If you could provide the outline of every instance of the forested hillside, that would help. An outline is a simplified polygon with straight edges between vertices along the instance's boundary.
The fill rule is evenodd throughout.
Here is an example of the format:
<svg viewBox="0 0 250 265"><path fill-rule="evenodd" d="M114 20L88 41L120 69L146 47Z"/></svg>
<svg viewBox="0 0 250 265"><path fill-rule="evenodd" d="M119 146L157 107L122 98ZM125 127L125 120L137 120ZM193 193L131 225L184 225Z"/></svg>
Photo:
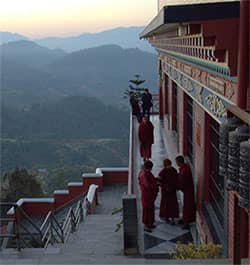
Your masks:
<svg viewBox="0 0 250 265"><path fill-rule="evenodd" d="M51 103L47 103L34 105L27 109L21 111L12 107L4 106L2 110L2 136L1 140L2 152L2 173L7 172L18 167L25 168L34 171L45 168L47 172L46 176L41 179L45 192L51 192L55 189L65 187L66 183L71 180L79 181L82 173L88 171L93 172L96 167L113 166L127 166L128 160L128 112L120 110L112 106L107 106L97 99L85 97L70 97Z"/></svg>
<svg viewBox="0 0 250 265"><path fill-rule="evenodd" d="M0 45L2 67L1 102L1 176L18 168L25 168L33 175L38 175L45 193L51 193L54 189L65 188L68 181L80 181L82 172L93 172L98 167L115 167L128 166L129 128L129 106L128 99L123 98L125 90L128 86L128 81L136 74L140 74L142 78L146 80L145 86L153 92L157 90L157 60L156 55L142 51L136 48L124 49L116 45L107 45L68 53L61 50L43 47L33 42L25 40Z"/></svg>

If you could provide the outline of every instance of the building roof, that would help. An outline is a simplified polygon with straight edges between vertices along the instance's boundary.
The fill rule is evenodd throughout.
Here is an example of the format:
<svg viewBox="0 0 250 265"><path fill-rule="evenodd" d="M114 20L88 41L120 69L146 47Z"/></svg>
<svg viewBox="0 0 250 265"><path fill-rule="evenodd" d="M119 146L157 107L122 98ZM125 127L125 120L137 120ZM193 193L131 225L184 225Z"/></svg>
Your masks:
<svg viewBox="0 0 250 265"><path fill-rule="evenodd" d="M171 29L171 27L174 27L180 23L208 20L220 19L233 18L239 17L240 8L239 1L231 1L227 2L205 3L182 5L176 5L164 6L160 11L156 17L148 24L144 30L140 35L140 38L144 38L150 36L150 35L159 33L167 29Z"/></svg>
<svg viewBox="0 0 250 265"><path fill-rule="evenodd" d="M197 4L210 3L227 2L231 2L240 1L238 0L158 0L159 4L158 3L159 9L160 10L163 6L178 5L185 5L192 4L190 5Z"/></svg>

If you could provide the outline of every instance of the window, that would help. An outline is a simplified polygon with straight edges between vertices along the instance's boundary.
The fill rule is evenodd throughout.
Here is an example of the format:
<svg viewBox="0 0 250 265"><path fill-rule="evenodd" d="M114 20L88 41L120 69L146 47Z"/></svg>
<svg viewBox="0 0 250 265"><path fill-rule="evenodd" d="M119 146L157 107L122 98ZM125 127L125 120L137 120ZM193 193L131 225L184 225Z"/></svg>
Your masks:
<svg viewBox="0 0 250 265"><path fill-rule="evenodd" d="M224 202L224 178L219 177L219 125L214 119L210 118L209 131L209 201L222 227L223 227L223 222Z"/></svg>
<svg viewBox="0 0 250 265"><path fill-rule="evenodd" d="M191 163L193 164L193 101L191 97L187 96L187 117L186 115L187 121L187 155Z"/></svg>

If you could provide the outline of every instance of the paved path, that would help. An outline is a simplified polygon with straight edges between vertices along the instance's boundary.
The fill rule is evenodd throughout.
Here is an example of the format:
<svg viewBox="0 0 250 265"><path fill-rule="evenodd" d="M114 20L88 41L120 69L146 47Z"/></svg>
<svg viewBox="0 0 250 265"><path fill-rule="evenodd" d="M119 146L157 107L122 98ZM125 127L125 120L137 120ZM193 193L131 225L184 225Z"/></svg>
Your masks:
<svg viewBox="0 0 250 265"><path fill-rule="evenodd" d="M177 242L187 243L188 242L192 242L192 238L191 233L187 230L182 230L180 225L173 226L166 223L160 220L159 216L160 198L160 193L159 193L155 203L156 209L155 213L156 223L157 227L153 231L153 233L144 232L144 252L146 256L151 257L169 257L169 252L173 251ZM173 165L176 167L174 160L176 154L172 151L170 146L166 140L162 126L158 116L154 115L150 118L154 126L154 143L152 147L152 159L154 166L152 172L156 177L162 168L163 161L165 158L169 158L173 161ZM139 171L142 164L143 163L139 153L139 144L136 133L135 146L135 152L134 156L136 161L136 169L135 175L137 176ZM178 197L180 208L180 213L182 212L181 205L181 200L182 194L178 191ZM135 120L135 130L138 130L138 125ZM138 195L139 193L138 186L136 191ZM137 183L134 185L138 185Z"/></svg>
<svg viewBox="0 0 250 265"><path fill-rule="evenodd" d="M68 265L73 264L118 264L155 264L153 265L162 264L228 264L227 261L209 261L191 260L187 261L179 260L153 259L145 259L139 256L129 257L123 255L123 242L122 229L118 232L114 232L116 225L120 220L120 215L111 215L110 212L112 209L120 206L123 192L126 187L108 187L99 197L99 205L97 208L97 214L87 216L86 220L81 224L78 231L71 235L67 243L56 247L51 247L45 250L43 249L24 249L19 253L12 250L4 253L0 253L0 265L15 264L25 265L66 264Z"/></svg>
<svg viewBox="0 0 250 265"><path fill-rule="evenodd" d="M19 254L12 253L11 255L0 255L0 265L15 264L21 264L26 265L30 264L34 265L51 264L97 264L147 264L207 264L228 264L227 261L204 261L196 260L182 261L184 260L145 259L141 257L127 257L123 255L122 249L123 245L122 238L122 232L115 233L114 231L116 222L120 220L119 216L114 216L107 214L97 214L88 216L85 222L81 225L79 230L71 236L68 242L60 248L50 248L45 251L40 249L36 250L27 250L27 249Z"/></svg>

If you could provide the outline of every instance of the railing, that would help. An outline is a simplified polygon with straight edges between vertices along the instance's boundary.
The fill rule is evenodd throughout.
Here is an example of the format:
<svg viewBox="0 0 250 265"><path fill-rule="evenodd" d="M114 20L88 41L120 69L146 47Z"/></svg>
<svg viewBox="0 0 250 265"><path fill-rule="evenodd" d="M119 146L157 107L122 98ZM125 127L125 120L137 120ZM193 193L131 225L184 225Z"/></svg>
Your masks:
<svg viewBox="0 0 250 265"><path fill-rule="evenodd" d="M71 207L68 212L63 224L62 228L64 232L64 236L65 240L67 240L69 236L69 234L74 232L78 229L80 222L82 222L87 213L87 201L85 200L83 201L78 201L77 205L75 209L75 210Z"/></svg>
<svg viewBox="0 0 250 265"><path fill-rule="evenodd" d="M60 221L53 210L48 213L40 227L35 224L30 217L26 214L22 208L15 203L0 203L0 208L5 207L13 207L14 213L11 217L1 215L0 220L0 225L2 229L5 222L6 226L6 230L4 234L2 231L0 235L1 243L1 249L7 248L9 246L15 241L15 245L19 252L21 248L30 247L38 247L45 248L49 245L52 245L56 243L65 243L71 233L75 232L78 228L80 223L85 219L83 218L87 215L88 209L88 203L85 195L78 199L76 207L71 206L67 212L66 217Z"/></svg>
<svg viewBox="0 0 250 265"><path fill-rule="evenodd" d="M53 245L55 243L64 243L64 232L60 224L53 213L53 212L50 211L46 217L45 220L40 228L42 232L43 236L42 237L42 244L45 249L49 244Z"/></svg>
<svg viewBox="0 0 250 265"><path fill-rule="evenodd" d="M2 213L1 216L0 221L1 227L2 229L3 224L7 222L6 227L6 232L0 234L0 238L3 242L1 248L3 248L7 247L9 239L16 240L16 246L18 250L20 250L22 245L27 247L31 247L31 243L40 246L42 235L42 233L40 229L32 220L23 210L21 207L20 207L15 203L0 203L0 208L7 207L13 207L14 213L11 217L6 216L2 217ZM25 220L27 224L31 227L32 227L33 231L30 231L30 230L27 225L25 226L21 221L21 220Z"/></svg>

